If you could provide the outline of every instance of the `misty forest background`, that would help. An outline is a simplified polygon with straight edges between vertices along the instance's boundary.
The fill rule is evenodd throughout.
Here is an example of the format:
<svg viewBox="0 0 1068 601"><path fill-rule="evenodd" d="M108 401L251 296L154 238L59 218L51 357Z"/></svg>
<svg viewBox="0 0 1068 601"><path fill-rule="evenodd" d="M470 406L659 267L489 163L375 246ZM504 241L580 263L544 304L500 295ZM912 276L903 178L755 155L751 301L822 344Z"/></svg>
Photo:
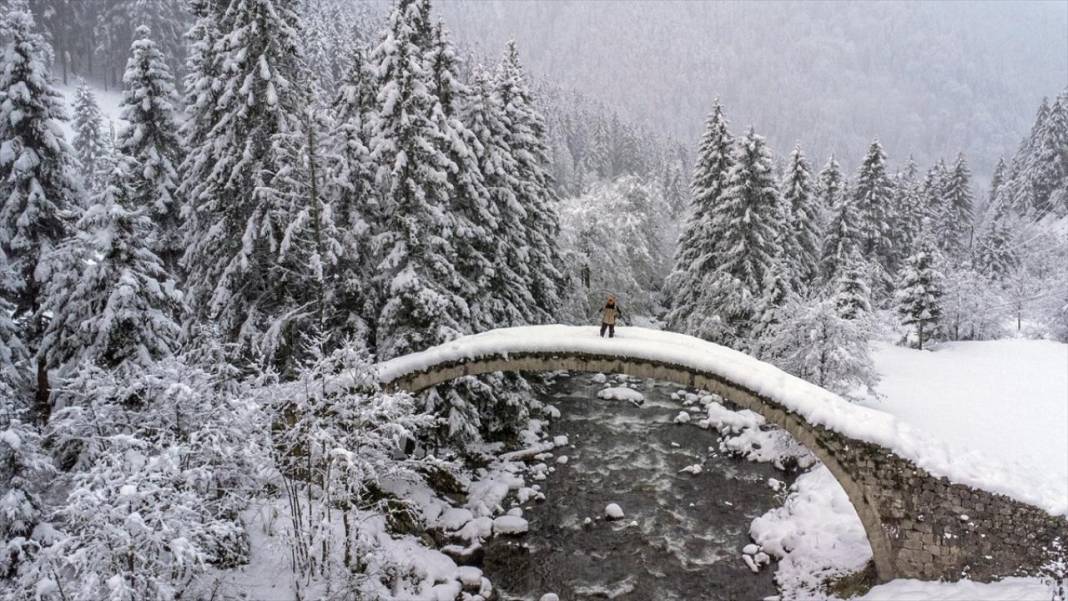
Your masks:
<svg viewBox="0 0 1068 601"><path fill-rule="evenodd" d="M393 474L437 483L485 458L486 443L514 445L527 422L546 411L529 393L539 380L503 374L461 379L416 398L383 393L374 385L373 363L495 327L540 323L592 323L607 293L617 294L633 323L684 331L752 354L848 397L871 395L877 378L867 345L875 337L925 349L937 341L1022 336L1068 339L1068 88L1063 15L1029 4L1012 13L1028 36L988 29L1005 6L981 5L968 17L981 26L943 28L957 12L944 6L814 4L804 18L766 4L650 3L607 11L598 3L357 3L344 0L7 0L3 6L0 88L0 513L2 599L171 599L201 586L203 573L246 563L250 544L242 513L256 497L286 499L294 573L336 582L336 593L375 598L413 578L348 516L371 510L398 515L397 503L376 486ZM100 91L121 90L121 123L107 118L96 98ZM641 28L648 47L627 49L618 32ZM419 441L420 454L397 454L397 440ZM345 527L339 543L320 524L336 519ZM683 94L667 78L691 73ZM529 25L516 42L507 32L517 21Z"/></svg>

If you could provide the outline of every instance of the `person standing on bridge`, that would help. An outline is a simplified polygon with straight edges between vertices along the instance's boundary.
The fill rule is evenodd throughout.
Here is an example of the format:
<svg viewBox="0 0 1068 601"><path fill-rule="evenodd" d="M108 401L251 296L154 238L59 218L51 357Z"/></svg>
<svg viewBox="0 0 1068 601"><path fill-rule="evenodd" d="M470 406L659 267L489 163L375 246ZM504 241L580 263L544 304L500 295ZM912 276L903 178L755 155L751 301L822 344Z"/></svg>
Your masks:
<svg viewBox="0 0 1068 601"><path fill-rule="evenodd" d="M603 338L607 329L610 338L614 338L615 323L618 319L622 319L622 312L614 296L610 295L602 311L602 319L600 331L600 336Z"/></svg>

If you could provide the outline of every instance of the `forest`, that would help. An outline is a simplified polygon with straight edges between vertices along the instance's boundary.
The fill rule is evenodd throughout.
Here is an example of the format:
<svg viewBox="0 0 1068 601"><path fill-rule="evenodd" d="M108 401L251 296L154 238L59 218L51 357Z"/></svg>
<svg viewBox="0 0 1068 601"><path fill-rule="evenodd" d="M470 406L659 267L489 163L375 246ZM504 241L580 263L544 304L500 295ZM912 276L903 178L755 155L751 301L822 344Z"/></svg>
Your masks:
<svg viewBox="0 0 1068 601"><path fill-rule="evenodd" d="M732 107L710 96L700 140L680 140L637 123L603 100L525 70L521 46L508 41L491 59L456 44L428 0L359 4L304 0L8 0L0 21L0 519L0 599L85 600L210 599L215 575L249 563L258 536L248 524L250 507L271 507L298 599L411 599L436 580L395 538L421 530L410 500L383 484L399 480L441 492L471 481L494 453L521 447L555 411L532 393L545 382L512 374L467 376L416 397L379 389L373 364L489 329L530 324L595 324L606 295L617 295L632 325L670 329L741 350L852 400L871 397L879 378L867 344L878 337L921 350L946 341L1023 337L1068 340L1068 87L1042 103L1015 153L997 162L991 181L975 181L967 150L923 165L873 139L862 156L808 154L802 144L777 157L759 129L731 121ZM97 96L120 94L119 115L106 115Z"/></svg>

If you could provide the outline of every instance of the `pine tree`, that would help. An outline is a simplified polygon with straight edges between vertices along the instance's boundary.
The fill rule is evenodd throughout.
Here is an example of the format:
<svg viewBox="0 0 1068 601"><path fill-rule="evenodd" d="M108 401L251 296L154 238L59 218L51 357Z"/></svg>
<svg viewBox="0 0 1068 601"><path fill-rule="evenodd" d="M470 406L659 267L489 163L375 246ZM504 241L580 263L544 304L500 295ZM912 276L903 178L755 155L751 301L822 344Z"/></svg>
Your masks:
<svg viewBox="0 0 1068 601"><path fill-rule="evenodd" d="M886 170L886 155L877 140L872 143L866 156L858 171L853 194L857 215L859 219L860 249L864 256L870 257L882 270L881 277L885 279L892 273L892 263L893 247L891 237L893 198L892 184Z"/></svg>
<svg viewBox="0 0 1068 601"><path fill-rule="evenodd" d="M936 251L933 244L925 238L920 240L915 251L909 256L901 273L897 296L897 312L906 326L914 326L916 330L918 348L922 350L925 341L931 338L942 316L942 299L944 292L942 280L943 276L936 269Z"/></svg>
<svg viewBox="0 0 1068 601"><path fill-rule="evenodd" d="M89 191L94 194L100 191L105 183L106 175L105 168L101 164L110 153L104 119L91 89L83 78L77 89L73 106L74 116L73 125L74 133L72 144L81 167L82 180Z"/></svg>
<svg viewBox="0 0 1068 601"><path fill-rule="evenodd" d="M839 275L843 265L850 253L860 248L861 238L859 218L853 197L848 192L837 161L832 156L819 176L819 195L823 204L830 211L830 217L823 242L820 263L820 271L825 282L833 282Z"/></svg>
<svg viewBox="0 0 1068 601"><path fill-rule="evenodd" d="M763 138L757 135L751 128L747 135L738 141L725 187L719 201L720 207L713 215L706 234L717 241L715 249L719 263L707 281L707 288L697 310L705 323L696 334L735 347L745 347L752 338L757 325L755 312L758 306L765 311L769 308L762 301L768 291L767 283L773 269L777 269L782 256L781 240L785 232L781 201L772 171L772 160Z"/></svg>
<svg viewBox="0 0 1068 601"><path fill-rule="evenodd" d="M124 174L117 174L96 203L89 207L78 223L75 236L56 249L47 259L56 265L54 278L49 282L47 299L43 309L53 315L42 342L42 351L50 365L68 373L77 366L91 364L110 369L140 369L173 352L180 329L175 320L180 308L181 295L150 246L154 238L152 222L141 209L130 210L132 192L125 185Z"/></svg>
<svg viewBox="0 0 1068 601"><path fill-rule="evenodd" d="M833 298L836 311L841 318L851 320L867 318L871 312L871 294L868 282L870 268L854 247L847 256L845 261L835 282Z"/></svg>
<svg viewBox="0 0 1068 601"><path fill-rule="evenodd" d="M283 238L298 213L291 190L277 188L290 170L303 167L292 163L292 142L302 132L300 109L306 103L300 52L300 21L291 2L276 0L233 0L221 13L210 4L202 8L195 32L200 36L192 54L190 123L186 133L189 152L181 169L186 182L179 192L188 201L186 251L183 260L190 303L200 320L213 320L225 341L235 343L235 351L285 368L292 368L298 358L274 352L293 348L300 333L291 326L305 314L292 312L293 306L302 306L311 290L287 287L292 278L280 278ZM199 45L214 39L210 49ZM218 18L217 31L211 24Z"/></svg>
<svg viewBox="0 0 1068 601"><path fill-rule="evenodd" d="M953 169L947 172L942 184L942 202L939 213L935 217L935 230L941 250L951 256L962 257L972 245L970 240L973 218L973 193L971 189L970 172L963 154L959 154Z"/></svg>
<svg viewBox="0 0 1068 601"><path fill-rule="evenodd" d="M121 116L129 125L120 135L116 144L118 152L124 157L132 194L131 207L146 208L155 225L158 240L154 241L153 248L171 274L176 273L178 260L184 248L179 234L181 203L177 195L179 177L176 167L182 155L182 146L179 138L176 111L179 101L175 91L173 78L161 52L152 39L148 27L142 26L137 29L124 77L124 92L121 107Z"/></svg>
<svg viewBox="0 0 1068 601"><path fill-rule="evenodd" d="M732 166L732 148L734 143L721 107L717 100L706 122L705 131L700 144L691 186L691 213L680 235L672 272L668 277L666 287L670 296L670 310L666 317L669 327L678 331L693 333L693 320L701 318L696 314L696 306L702 291L702 283L719 262L715 251L717 240L709 230L713 217L720 208L720 197L726 187L727 177Z"/></svg>
<svg viewBox="0 0 1068 601"><path fill-rule="evenodd" d="M818 197L814 193L809 166L798 144L790 155L782 184L782 193L784 205L788 212L788 228L791 246L787 258L792 264L791 274L795 287L799 289L802 283L812 282L819 274L821 231L820 227L821 209L817 202Z"/></svg>
<svg viewBox="0 0 1068 601"><path fill-rule="evenodd" d="M26 318L36 320L23 330L23 341L34 347L42 329L40 306L43 299L43 285L52 277L41 265L42 257L67 235L69 221L80 204L81 190L77 182L76 167L73 152L64 140L57 123L64 118L61 95L52 87L46 65L51 60L51 50L39 34L35 33L32 14L16 4L4 16L1 29L6 32L0 75L0 201L0 249L8 258L17 258L16 285L9 285L4 295L14 306L13 316L16 320ZM38 363L36 404L39 418L47 419L49 395L48 378L43 362Z"/></svg>

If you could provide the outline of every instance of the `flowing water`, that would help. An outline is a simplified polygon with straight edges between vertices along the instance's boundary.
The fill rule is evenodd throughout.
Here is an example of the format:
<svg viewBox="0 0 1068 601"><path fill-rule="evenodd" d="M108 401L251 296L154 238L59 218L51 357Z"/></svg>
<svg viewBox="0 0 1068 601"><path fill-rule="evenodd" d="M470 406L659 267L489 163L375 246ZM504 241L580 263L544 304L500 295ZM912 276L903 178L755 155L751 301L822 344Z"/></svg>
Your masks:
<svg viewBox="0 0 1068 601"><path fill-rule="evenodd" d="M768 484L769 478L787 479L772 467L717 453L717 433L672 422L683 406L669 397L678 387L668 384L631 380L647 399L640 408L626 402L597 399L596 393L606 386L587 376L560 377L546 394L562 415L552 424L552 435L568 435L570 446L558 448L549 464L557 468L541 483L547 501L523 506L531 531L520 538L496 538L487 542L484 569L503 599L539 600L544 593L555 592L562 600L605 599L665 601L742 600L759 599L776 594L771 566L754 575L741 560L741 548L749 542L748 527L753 518L782 503ZM608 503L620 504L626 518L608 523L602 517ZM692 464L701 464L702 472L696 476L679 471ZM569 456L566 464L555 463L560 454Z"/></svg>

